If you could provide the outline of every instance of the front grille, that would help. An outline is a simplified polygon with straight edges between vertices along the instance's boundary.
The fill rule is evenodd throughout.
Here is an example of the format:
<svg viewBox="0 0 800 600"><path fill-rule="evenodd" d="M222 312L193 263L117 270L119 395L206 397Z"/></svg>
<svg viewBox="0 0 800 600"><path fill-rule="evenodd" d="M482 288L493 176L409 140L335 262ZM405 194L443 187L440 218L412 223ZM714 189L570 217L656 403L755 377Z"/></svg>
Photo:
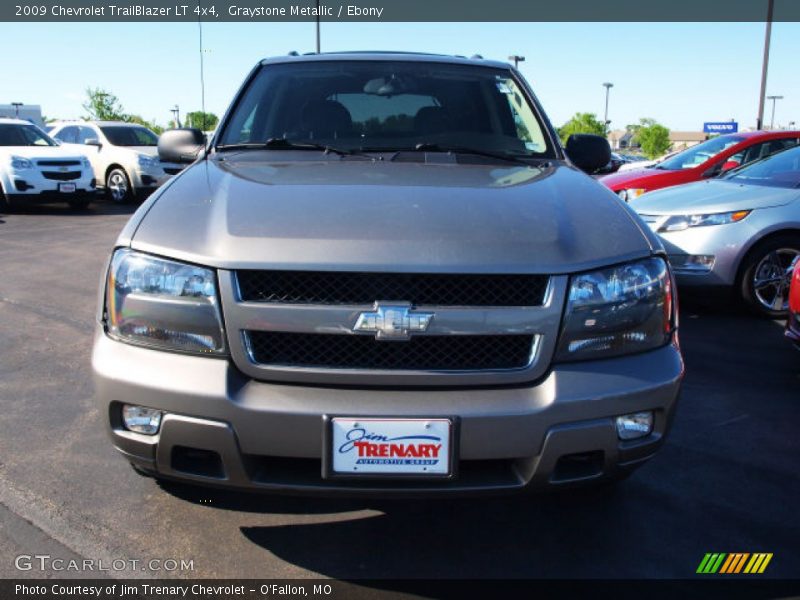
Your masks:
<svg viewBox="0 0 800 600"><path fill-rule="evenodd" d="M370 336L342 334L304 334L263 331L247 331L252 361L266 366L347 369L458 371L523 369L529 365L533 351L534 335L470 335L418 336L406 341L379 341Z"/></svg>
<svg viewBox="0 0 800 600"><path fill-rule="evenodd" d="M470 306L538 306L543 303L548 281L547 275L426 274L302 271L266 271L244 270L236 273L242 301L296 304L361 305L381 300L407 301L415 305Z"/></svg>
<svg viewBox="0 0 800 600"><path fill-rule="evenodd" d="M79 166L81 163L77 160L36 160L38 166L49 167L58 167Z"/></svg>
<svg viewBox="0 0 800 600"><path fill-rule="evenodd" d="M81 171L65 172L46 172L48 171L42 173L45 178L50 180L67 181L76 180L81 177Z"/></svg>

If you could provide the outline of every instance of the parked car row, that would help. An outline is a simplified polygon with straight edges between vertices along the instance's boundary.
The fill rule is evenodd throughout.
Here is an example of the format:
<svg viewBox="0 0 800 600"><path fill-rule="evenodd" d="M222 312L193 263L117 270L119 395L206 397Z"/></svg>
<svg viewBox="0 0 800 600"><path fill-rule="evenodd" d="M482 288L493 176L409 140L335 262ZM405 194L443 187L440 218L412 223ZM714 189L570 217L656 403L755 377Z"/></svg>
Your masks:
<svg viewBox="0 0 800 600"><path fill-rule="evenodd" d="M800 132L756 132L719 136L673 156L652 167L604 177L599 180L631 205L653 231L659 235L669 256L679 287L690 288L731 288L755 312L771 318L785 318L789 309L789 288L792 266L800 252Z"/></svg>
<svg viewBox="0 0 800 600"><path fill-rule="evenodd" d="M111 201L122 203L149 194L168 178L181 170L183 165L161 161L157 155L158 136L142 125L119 122L58 122L48 125L46 132L27 121L0 117L0 205L21 204L35 202L65 202L74 208L85 208L96 196L98 191L104 191Z"/></svg>

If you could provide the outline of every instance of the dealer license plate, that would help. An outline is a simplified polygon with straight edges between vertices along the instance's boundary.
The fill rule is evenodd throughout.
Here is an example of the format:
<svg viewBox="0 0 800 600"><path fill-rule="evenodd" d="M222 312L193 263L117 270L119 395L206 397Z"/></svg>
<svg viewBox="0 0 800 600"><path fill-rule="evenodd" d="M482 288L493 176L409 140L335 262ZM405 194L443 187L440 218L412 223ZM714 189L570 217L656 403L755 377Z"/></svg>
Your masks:
<svg viewBox="0 0 800 600"><path fill-rule="evenodd" d="M59 183L58 188L59 192L64 193L74 193L76 190L76 183Z"/></svg>
<svg viewBox="0 0 800 600"><path fill-rule="evenodd" d="M415 475L446 476L451 473L451 452L452 422L448 419L387 419L342 417L331 419L331 468L334 474L365 475Z"/></svg>

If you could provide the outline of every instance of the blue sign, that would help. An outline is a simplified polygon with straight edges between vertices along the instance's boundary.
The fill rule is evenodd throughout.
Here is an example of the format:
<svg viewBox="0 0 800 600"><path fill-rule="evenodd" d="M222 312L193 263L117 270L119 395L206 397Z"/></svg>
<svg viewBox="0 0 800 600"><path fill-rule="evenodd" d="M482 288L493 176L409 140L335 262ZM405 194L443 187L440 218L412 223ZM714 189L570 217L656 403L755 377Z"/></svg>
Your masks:
<svg viewBox="0 0 800 600"><path fill-rule="evenodd" d="M729 121L727 122L705 122L703 126L703 133L716 133L721 134L736 133L738 130L738 122Z"/></svg>

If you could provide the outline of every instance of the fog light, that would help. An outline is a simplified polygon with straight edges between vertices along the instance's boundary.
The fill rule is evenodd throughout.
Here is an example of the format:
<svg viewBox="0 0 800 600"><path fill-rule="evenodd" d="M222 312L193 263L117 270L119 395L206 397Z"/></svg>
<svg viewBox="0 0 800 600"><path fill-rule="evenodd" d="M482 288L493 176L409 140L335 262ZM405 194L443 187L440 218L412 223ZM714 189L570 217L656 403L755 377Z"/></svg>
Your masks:
<svg viewBox="0 0 800 600"><path fill-rule="evenodd" d="M148 435L154 435L158 432L160 425L162 416L162 412L157 410L138 406L128 405L123 405L122 412L123 421L125 428L131 431Z"/></svg>
<svg viewBox="0 0 800 600"><path fill-rule="evenodd" d="M637 439L649 435L653 429L654 416L652 411L634 413L617 417L616 422L616 426L618 437L622 440L626 440Z"/></svg>
<svg viewBox="0 0 800 600"><path fill-rule="evenodd" d="M673 265L675 268L675 272L702 273L709 272L713 269L715 262L715 255L688 255L684 257L683 262L677 261Z"/></svg>

